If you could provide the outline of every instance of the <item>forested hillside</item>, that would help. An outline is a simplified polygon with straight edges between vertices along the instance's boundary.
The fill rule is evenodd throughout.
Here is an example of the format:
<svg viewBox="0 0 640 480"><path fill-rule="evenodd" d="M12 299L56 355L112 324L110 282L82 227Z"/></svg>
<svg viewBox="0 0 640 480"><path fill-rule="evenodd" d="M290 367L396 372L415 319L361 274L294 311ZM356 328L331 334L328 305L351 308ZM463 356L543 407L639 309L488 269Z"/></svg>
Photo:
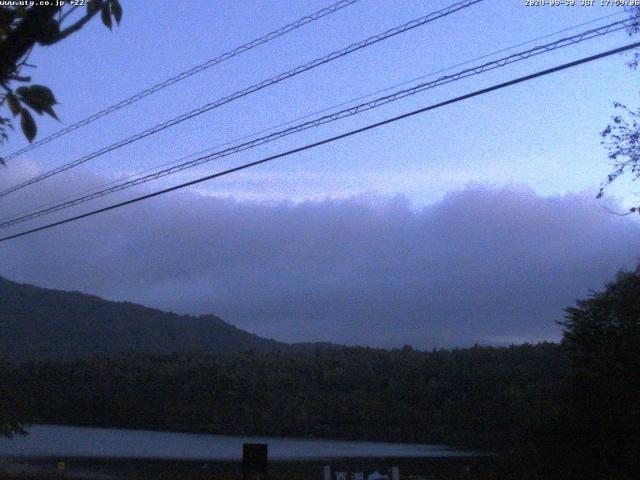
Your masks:
<svg viewBox="0 0 640 480"><path fill-rule="evenodd" d="M506 443L541 423L543 416L557 408L560 391L559 384L566 371L566 360L555 343L504 348L477 347L452 351L420 352L408 348L390 351L362 348L323 348L309 353L242 353L220 356L198 354L162 356L129 355L115 360L96 359L68 362L42 362L28 363L13 371L9 381L18 385L35 422L239 434L252 434L467 444L483 448Z"/></svg>
<svg viewBox="0 0 640 480"><path fill-rule="evenodd" d="M259 352L286 348L285 344L259 337L230 325L214 315L194 316L183 316L124 302L110 302L97 297L76 292L68 292L39 288L34 286L15 283L0 277L0 356L16 362L40 359L76 359L91 356L111 356L133 351L141 353L166 354L184 351L199 351L211 353L224 353L253 350Z"/></svg>

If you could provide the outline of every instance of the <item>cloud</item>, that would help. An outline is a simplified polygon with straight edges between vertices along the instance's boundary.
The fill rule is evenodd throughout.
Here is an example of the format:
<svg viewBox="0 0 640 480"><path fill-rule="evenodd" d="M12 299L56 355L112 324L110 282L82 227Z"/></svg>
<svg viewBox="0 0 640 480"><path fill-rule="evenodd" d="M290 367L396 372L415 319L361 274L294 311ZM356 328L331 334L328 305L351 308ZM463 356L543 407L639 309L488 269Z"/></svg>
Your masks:
<svg viewBox="0 0 640 480"><path fill-rule="evenodd" d="M425 208L416 208L404 197L359 196L298 203L251 202L187 192L177 193L0 245L0 273L8 278L52 288L79 290L118 300L127 300L180 312L215 313L234 324L258 334L288 341L326 341L384 346L408 344L423 348L481 343L503 343L558 338L562 308L600 287L619 269L633 267L640 251L640 223L634 218L613 216L587 195L543 197L521 186L497 189L470 185ZM65 186L54 182L49 190Z"/></svg>

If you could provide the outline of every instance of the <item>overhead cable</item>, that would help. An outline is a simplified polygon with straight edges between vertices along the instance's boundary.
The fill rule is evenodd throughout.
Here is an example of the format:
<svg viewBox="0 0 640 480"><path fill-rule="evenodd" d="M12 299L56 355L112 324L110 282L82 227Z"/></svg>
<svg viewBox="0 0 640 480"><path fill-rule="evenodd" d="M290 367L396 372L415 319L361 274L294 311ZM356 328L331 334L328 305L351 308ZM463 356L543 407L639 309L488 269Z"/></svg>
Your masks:
<svg viewBox="0 0 640 480"><path fill-rule="evenodd" d="M372 36L366 39L302 65L227 96L206 104L201 107L164 122L107 146L75 160L60 166L0 192L1 197L46 179L80 165L100 156L181 123L211 110L300 74L369 46L426 24L483 1L484 0L465 0L388 30L380 34Z"/></svg>
<svg viewBox="0 0 640 480"><path fill-rule="evenodd" d="M140 92L110 106L24 147L2 158L6 161L13 159L24 153L28 152L89 124L114 112L130 105L150 95L160 91L172 85L259 46L282 36L307 24L338 11L360 0L341 0L336 3L297 20L269 33L240 46L156 84Z"/></svg>
<svg viewBox="0 0 640 480"><path fill-rule="evenodd" d="M551 74L636 48L640 47L640 41L630 44L544 70L485 88L441 102L434 104L400 115L312 143L255 161L251 162L180 184L105 207L14 234L0 238L0 243L31 234L75 221L136 203L168 193L263 164L304 151L308 150L346 138L423 113L468 99Z"/></svg>
<svg viewBox="0 0 640 480"><path fill-rule="evenodd" d="M601 27L588 30L581 33L545 44L445 76L429 82L423 83L338 111L243 143L173 166L85 195L22 215L0 221L0 228L8 227L45 215L85 203L91 200L142 184L198 166L205 163L253 148L302 131L362 113L430 89L489 71L545 53L615 32L627 28L632 20L622 20Z"/></svg>

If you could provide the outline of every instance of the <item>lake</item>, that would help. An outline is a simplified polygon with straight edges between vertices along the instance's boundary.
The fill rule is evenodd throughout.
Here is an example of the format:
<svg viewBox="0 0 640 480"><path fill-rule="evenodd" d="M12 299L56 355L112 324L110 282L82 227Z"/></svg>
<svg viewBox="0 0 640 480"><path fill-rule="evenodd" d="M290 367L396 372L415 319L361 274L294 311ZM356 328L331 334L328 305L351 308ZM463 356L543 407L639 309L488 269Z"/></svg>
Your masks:
<svg viewBox="0 0 640 480"><path fill-rule="evenodd" d="M275 460L305 460L337 458L409 458L470 456L474 454L449 448L442 445L322 440L308 440L281 438L195 434L119 429L76 427L49 425L34 425L29 430L29 435L8 439L0 438L0 457L62 457L159 459L180 460L241 460L242 443L269 443L269 458Z"/></svg>

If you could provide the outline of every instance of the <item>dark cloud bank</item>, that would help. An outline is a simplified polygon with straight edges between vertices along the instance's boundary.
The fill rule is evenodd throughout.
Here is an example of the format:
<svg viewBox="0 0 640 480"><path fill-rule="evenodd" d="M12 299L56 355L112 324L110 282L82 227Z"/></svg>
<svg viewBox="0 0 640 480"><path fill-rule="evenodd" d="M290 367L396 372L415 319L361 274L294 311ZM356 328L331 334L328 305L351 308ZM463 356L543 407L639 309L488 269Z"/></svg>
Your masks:
<svg viewBox="0 0 640 480"><path fill-rule="evenodd" d="M640 256L640 223L636 219L615 217L586 195L543 198L526 189L493 189L470 187L423 209L414 209L402 197L386 200L363 198L296 204L258 204L185 193L175 194L19 240L0 245L0 274L11 279L53 288L71 289L181 312L214 313L239 326L262 335L288 341L324 340L341 343L395 346L408 343L420 348L485 343L513 343L558 338L562 308L602 285L619 269L632 267Z"/></svg>

